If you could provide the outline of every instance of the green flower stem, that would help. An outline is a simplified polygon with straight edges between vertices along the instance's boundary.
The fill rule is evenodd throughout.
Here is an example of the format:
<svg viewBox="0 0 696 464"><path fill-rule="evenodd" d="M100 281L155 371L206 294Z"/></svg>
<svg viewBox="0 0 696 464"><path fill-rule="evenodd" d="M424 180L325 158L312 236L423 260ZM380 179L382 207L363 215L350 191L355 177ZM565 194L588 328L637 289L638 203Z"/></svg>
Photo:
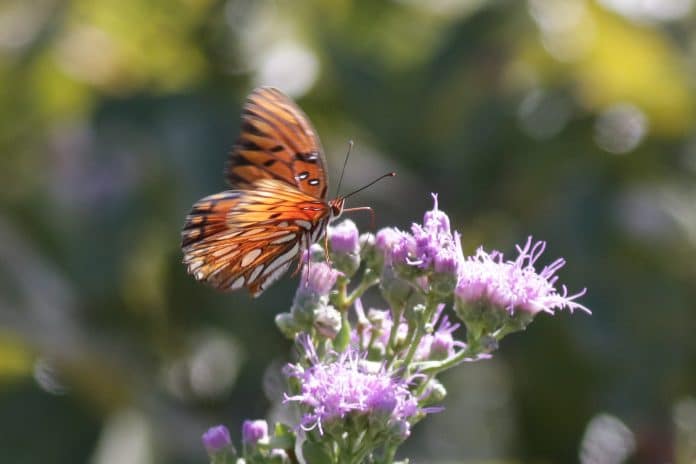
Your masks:
<svg viewBox="0 0 696 464"><path fill-rule="evenodd" d="M442 361L435 362L430 361L420 364L420 372L427 375L431 378L442 372L458 365L465 361L466 359L474 357L485 352L479 344L469 344L466 349L460 351L454 355Z"/></svg>
<svg viewBox="0 0 696 464"><path fill-rule="evenodd" d="M349 281L348 277L342 276L337 277L337 294L335 297L335 305L337 310L342 313L346 313L350 305L348 299L347 292L347 288Z"/></svg>
<svg viewBox="0 0 696 464"><path fill-rule="evenodd" d="M395 348L395 341L398 333L398 329L400 324L401 315L403 314L403 310L401 311L392 311L392 325L389 337L386 348L387 363L386 365L387 369L391 369L396 359L397 350Z"/></svg>
<svg viewBox="0 0 696 464"><path fill-rule="evenodd" d="M348 316L348 312L344 310L341 314L342 321L341 328L336 337L334 341L334 346L337 351L342 352L346 350L350 342L351 325Z"/></svg>
<svg viewBox="0 0 696 464"><path fill-rule="evenodd" d="M379 464L391 464L393 461L398 447L398 443L391 442L389 445L387 445L384 451L383 458Z"/></svg>
<svg viewBox="0 0 696 464"><path fill-rule="evenodd" d="M429 294L426 303L426 308L423 314L422 319L419 323L416 324L416 328L410 340L409 346L409 350L402 364L407 373L406 377L408 378L412 372L411 366L410 365L416 352L422 337L427 333L426 326L430 326L429 322L432 318L433 314L437 307L437 298Z"/></svg>
<svg viewBox="0 0 696 464"><path fill-rule="evenodd" d="M425 390L432 379L435 377L436 373L427 373L426 375L426 379L422 382L414 392L414 396L419 397L425 392Z"/></svg>
<svg viewBox="0 0 696 464"><path fill-rule="evenodd" d="M350 294L345 300L347 307L348 308L352 306L358 298L359 298L370 288L378 284L379 282L379 276L374 273L374 271L368 268L364 271L363 277L359 285Z"/></svg>

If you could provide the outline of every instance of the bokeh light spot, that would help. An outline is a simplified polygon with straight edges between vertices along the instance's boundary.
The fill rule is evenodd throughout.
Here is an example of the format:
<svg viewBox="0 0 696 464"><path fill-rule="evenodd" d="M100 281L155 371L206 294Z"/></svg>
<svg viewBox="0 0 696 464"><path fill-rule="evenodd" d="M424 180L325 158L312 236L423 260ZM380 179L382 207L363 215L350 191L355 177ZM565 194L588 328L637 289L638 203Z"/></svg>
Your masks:
<svg viewBox="0 0 696 464"><path fill-rule="evenodd" d="M598 146L611 153L618 154L623 154L628 153L637 148L644 138L648 130L648 120L645 114L635 106L630 104L623 103L614 105L604 110L598 117L595 124L594 133L594 138Z"/></svg>

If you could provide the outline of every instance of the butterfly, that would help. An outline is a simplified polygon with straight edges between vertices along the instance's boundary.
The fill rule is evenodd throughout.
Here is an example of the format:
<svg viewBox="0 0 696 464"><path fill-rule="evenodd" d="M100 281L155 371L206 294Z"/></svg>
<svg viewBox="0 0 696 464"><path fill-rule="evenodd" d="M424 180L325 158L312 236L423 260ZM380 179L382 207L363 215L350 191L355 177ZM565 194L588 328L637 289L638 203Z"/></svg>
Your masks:
<svg viewBox="0 0 696 464"><path fill-rule="evenodd" d="M319 138L306 115L291 99L275 88L263 87L254 90L248 97L242 113L241 133L229 157L225 170L226 178L232 189L208 196L195 203L186 219L182 232L183 261L189 274L197 279L225 292L246 287L255 298L283 275L302 252L325 236L328 224L340 216L344 210L346 195L327 201L328 180L326 162Z"/></svg>

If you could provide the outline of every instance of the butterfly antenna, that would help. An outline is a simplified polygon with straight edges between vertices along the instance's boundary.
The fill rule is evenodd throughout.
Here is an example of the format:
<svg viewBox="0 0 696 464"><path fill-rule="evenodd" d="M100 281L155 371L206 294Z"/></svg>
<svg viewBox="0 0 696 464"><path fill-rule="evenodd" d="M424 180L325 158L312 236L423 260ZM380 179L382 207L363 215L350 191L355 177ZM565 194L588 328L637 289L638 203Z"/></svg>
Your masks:
<svg viewBox="0 0 696 464"><path fill-rule="evenodd" d="M353 140L348 141L348 148L339 180L336 192L336 197L339 194L343 179L348 160L354 144Z"/></svg>
<svg viewBox="0 0 696 464"><path fill-rule="evenodd" d="M367 184L364 186L354 191L349 193L342 197L345 199L364 190L373 185L379 181L387 177L392 177L396 176L396 172L390 172L380 176Z"/></svg>

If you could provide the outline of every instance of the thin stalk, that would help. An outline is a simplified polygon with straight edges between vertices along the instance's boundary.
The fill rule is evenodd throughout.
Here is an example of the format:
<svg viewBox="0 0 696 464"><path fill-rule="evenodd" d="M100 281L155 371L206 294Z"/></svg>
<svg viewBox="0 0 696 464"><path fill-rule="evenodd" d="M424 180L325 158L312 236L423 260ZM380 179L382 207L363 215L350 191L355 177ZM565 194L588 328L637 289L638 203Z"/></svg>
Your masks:
<svg viewBox="0 0 696 464"><path fill-rule="evenodd" d="M426 326L432 318L433 314L437 307L437 302L435 298L429 297L427 299L427 305L421 323L416 324L416 328L410 340L409 350L403 362L403 366L409 377L411 372L410 365L417 350L419 344L423 336L426 332Z"/></svg>

